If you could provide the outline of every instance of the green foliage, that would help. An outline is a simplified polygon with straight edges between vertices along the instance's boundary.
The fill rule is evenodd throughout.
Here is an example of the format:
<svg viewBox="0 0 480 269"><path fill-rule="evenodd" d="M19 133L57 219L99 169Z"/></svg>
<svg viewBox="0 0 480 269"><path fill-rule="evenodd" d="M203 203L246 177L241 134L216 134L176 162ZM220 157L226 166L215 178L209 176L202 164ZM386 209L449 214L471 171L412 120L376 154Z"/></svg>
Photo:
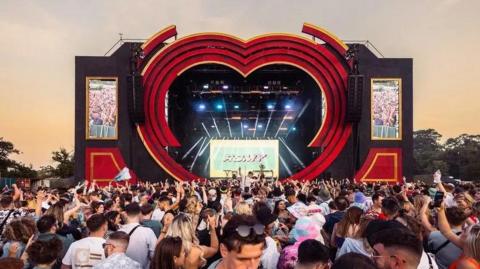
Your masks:
<svg viewBox="0 0 480 269"><path fill-rule="evenodd" d="M23 178L37 178L37 172L33 169L32 165L26 165L20 162L17 162L9 157L13 154L20 154L21 152L17 149L15 147L12 142L4 140L4 138L0 136L0 173L2 177Z"/></svg>
<svg viewBox="0 0 480 269"><path fill-rule="evenodd" d="M52 159L55 163L55 167L51 166L47 166L44 171L48 173L52 177L66 178L74 175L74 154L69 152L65 148L61 148L57 151L52 151Z"/></svg>
<svg viewBox="0 0 480 269"><path fill-rule="evenodd" d="M435 170L440 169L444 175L448 175L465 180L480 180L480 135L474 135L462 134L457 137L447 139L444 144L440 144L441 134L431 128L426 130L419 130L414 132L414 160L415 164L414 171L415 174L432 174Z"/></svg>

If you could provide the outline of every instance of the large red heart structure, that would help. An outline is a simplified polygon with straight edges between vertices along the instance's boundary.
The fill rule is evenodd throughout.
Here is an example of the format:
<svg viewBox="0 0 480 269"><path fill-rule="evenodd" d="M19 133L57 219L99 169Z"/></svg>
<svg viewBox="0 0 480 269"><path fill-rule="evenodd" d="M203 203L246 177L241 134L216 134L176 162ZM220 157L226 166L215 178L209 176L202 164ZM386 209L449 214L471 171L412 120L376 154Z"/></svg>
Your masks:
<svg viewBox="0 0 480 269"><path fill-rule="evenodd" d="M314 40L291 34L273 34L258 36L245 41L233 36L217 33L201 33L180 38L165 46L162 45L166 40L177 35L175 26L168 27L158 33L142 46L145 58L139 65L142 71L145 92L144 99L146 118L145 123L137 126L137 130L148 152L161 167L177 180L194 180L200 177L189 172L168 155L164 147L177 147L181 145L169 129L165 113L165 100L170 86L177 76L188 69L201 64L214 63L227 66L246 76L261 67L273 64L284 64L294 66L308 73L317 83L326 99L327 111L325 119L313 140L309 143L309 147L322 147L322 153L311 164L301 171L291 176L292 179L303 180L311 180L318 176L333 162L343 149L351 133L351 125L345 122L346 106L346 88L349 64L345 57L348 47L337 38L325 30L309 24L304 24L302 31L324 42L319 44Z"/></svg>

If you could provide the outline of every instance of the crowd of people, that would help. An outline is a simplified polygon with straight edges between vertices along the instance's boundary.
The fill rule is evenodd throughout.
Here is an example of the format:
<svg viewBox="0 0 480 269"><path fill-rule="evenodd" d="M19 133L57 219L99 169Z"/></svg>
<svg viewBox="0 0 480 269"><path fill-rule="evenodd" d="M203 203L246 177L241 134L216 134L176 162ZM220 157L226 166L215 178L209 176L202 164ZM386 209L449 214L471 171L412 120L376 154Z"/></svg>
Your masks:
<svg viewBox="0 0 480 269"><path fill-rule="evenodd" d="M22 189L14 185L8 190L4 190L0 198L1 268L109 268L194 269L199 268L218 269L235 268L294 269L354 269L476 269L480 268L480 185L472 183L457 185L439 183L431 185L418 182L392 185L381 183L358 184L345 180L320 180L308 182L290 181L265 182L260 180L241 187L240 181L231 179L190 182L163 181L155 183L143 182L131 185L125 182L99 186L94 182L79 185L69 189L52 189L48 188Z"/></svg>
<svg viewBox="0 0 480 269"><path fill-rule="evenodd" d="M399 123L399 99L400 97L398 88L389 87L385 87L380 90L374 90L373 93L373 108L372 108L374 124L377 126L398 127Z"/></svg>
<svg viewBox="0 0 480 269"><path fill-rule="evenodd" d="M115 85L111 85L97 86L97 88L91 88L88 93L89 95L88 102L89 100L89 125L92 126L92 125L115 126L116 122L117 112L117 91ZM105 81L101 81L98 83L106 83Z"/></svg>

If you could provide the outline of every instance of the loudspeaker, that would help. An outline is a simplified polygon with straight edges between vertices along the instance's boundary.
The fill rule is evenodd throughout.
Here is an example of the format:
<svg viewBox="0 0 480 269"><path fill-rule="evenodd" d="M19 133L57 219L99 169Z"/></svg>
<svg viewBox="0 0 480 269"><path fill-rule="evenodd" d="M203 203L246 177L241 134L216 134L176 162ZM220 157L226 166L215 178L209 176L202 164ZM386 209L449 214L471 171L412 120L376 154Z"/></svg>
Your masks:
<svg viewBox="0 0 480 269"><path fill-rule="evenodd" d="M346 122L358 122L361 120L362 104L363 104L362 99L364 84L364 75L349 75L348 80L347 89L348 87L347 94L347 105Z"/></svg>
<svg viewBox="0 0 480 269"><path fill-rule="evenodd" d="M142 85L142 76L138 75L130 75L127 77L127 81L129 92L128 100L129 98L128 106L129 114L130 118L133 123L145 123L144 98L144 89Z"/></svg>

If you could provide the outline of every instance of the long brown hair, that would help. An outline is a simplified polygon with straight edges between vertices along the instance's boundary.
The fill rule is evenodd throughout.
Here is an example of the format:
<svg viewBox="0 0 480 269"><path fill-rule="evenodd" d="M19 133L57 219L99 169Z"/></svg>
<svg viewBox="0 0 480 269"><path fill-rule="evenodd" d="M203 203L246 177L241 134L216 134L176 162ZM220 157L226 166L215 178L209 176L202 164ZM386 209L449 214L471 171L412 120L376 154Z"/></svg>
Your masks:
<svg viewBox="0 0 480 269"><path fill-rule="evenodd" d="M355 206L351 206L346 212L344 216L341 221L337 224L337 233L336 231L337 236L342 237L346 237L348 233L349 229L352 225L357 225L360 223L360 219L364 211L360 208Z"/></svg>
<svg viewBox="0 0 480 269"><path fill-rule="evenodd" d="M182 239L179 237L171 237L167 236L159 242L159 243L156 247L155 251L154 256L151 263L150 269L175 269L174 257L179 257L182 250Z"/></svg>

